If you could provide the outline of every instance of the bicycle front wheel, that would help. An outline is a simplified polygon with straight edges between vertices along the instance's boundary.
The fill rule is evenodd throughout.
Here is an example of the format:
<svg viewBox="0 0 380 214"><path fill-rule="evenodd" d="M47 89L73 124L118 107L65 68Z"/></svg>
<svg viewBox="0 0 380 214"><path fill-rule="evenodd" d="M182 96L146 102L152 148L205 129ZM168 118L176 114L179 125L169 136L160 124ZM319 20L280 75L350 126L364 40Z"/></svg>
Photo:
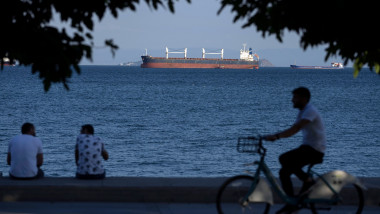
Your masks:
<svg viewBox="0 0 380 214"><path fill-rule="evenodd" d="M336 204L330 205L314 203L310 203L310 207L313 214L317 214L319 210L321 212L323 212L323 210L328 210L329 212L336 213L344 213L361 214L364 206L364 201L363 190L359 186L355 184L350 184L352 185L347 185L339 192L339 196L338 196L341 200ZM345 211L342 210L343 207Z"/></svg>
<svg viewBox="0 0 380 214"><path fill-rule="evenodd" d="M251 186L254 180L254 178L250 176L244 175L240 175L231 178L226 181L220 188L217 195L217 199L216 203L218 212L220 214L225 214L248 213L246 214L253 213L263 213L265 214L269 212L270 207L270 203L255 203L244 200L244 199L248 193Z"/></svg>

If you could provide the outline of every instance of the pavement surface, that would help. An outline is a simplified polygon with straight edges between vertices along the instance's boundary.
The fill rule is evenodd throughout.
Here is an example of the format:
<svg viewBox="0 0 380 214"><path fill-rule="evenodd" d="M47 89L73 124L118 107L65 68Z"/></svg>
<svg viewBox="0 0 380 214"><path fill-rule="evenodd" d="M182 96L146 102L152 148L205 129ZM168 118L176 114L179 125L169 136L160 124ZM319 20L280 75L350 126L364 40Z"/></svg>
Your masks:
<svg viewBox="0 0 380 214"><path fill-rule="evenodd" d="M58 178L48 177L38 180L12 180L7 177L2 177L0 180L0 214L9 213L117 213L158 213L162 214L183 213L216 213L215 200L218 189L227 178L182 178L112 177L101 180L80 180L73 178ZM365 204L364 213L380 213L380 178L360 178L361 182L368 188L364 193L365 197ZM323 210L319 213L350 213L351 210L349 206L340 206L328 211ZM275 211L281 208L283 202L278 197L274 197L275 205L271 208L270 213L275 213ZM344 189L345 194L351 194L352 189ZM294 181L295 187L299 188L301 182ZM310 210L302 210L298 213L310 213Z"/></svg>
<svg viewBox="0 0 380 214"><path fill-rule="evenodd" d="M214 203L107 203L79 202L16 202L0 202L0 214L30 214L34 213L43 214L72 214L76 213L85 214L102 214L106 213L113 214L218 214ZM352 213L352 207L346 206L340 206L332 210L326 211L319 211L320 214L329 213L339 214L342 213ZM380 214L380 206L366 206L362 213L365 214ZM283 206L282 204L275 204L270 209L269 213L273 214ZM310 210L300 210L297 214L311 214Z"/></svg>

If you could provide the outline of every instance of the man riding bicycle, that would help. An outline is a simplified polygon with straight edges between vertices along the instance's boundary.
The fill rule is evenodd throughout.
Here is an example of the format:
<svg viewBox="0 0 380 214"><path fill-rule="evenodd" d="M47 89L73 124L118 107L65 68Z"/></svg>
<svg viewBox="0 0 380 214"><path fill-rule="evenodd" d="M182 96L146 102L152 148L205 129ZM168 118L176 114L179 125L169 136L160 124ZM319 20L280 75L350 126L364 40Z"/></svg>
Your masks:
<svg viewBox="0 0 380 214"><path fill-rule="evenodd" d="M264 140L273 141L292 136L301 130L302 130L303 138L301 146L297 148L284 153L280 155L279 160L282 166L279 173L279 176L284 190L288 196L294 196L293 187L291 180L291 175L295 174L298 178L304 182L301 192L307 190L314 182L310 176L302 170L303 166L322 162L326 146L326 140L324 128L320 115L315 107L309 103L311 95L309 90L304 87L300 87L293 90L293 96L292 100L294 108L298 108L300 111L294 124L289 128L278 133L266 136ZM290 205L286 205L276 213L288 213L297 208Z"/></svg>

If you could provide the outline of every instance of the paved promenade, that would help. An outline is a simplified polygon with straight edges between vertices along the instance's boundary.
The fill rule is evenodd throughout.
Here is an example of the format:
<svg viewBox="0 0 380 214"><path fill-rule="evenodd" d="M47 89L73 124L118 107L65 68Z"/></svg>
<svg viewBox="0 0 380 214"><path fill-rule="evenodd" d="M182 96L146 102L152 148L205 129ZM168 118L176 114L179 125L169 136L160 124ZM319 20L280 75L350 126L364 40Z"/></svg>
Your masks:
<svg viewBox="0 0 380 214"><path fill-rule="evenodd" d="M110 203L106 203L102 202L98 203L88 202L82 202L78 203L74 202L56 202L52 203L46 202L20 202L16 203L6 202L0 202L0 214L28 214L32 213L45 214L110 214L217 214L216 206L215 203ZM318 214L335 214L352 213L352 207L346 206L339 206L337 209L328 211L318 211ZM380 206L366 206L361 214L380 214ZM283 204L276 204L270 207L269 214L273 214L283 206ZM311 214L310 210L303 209L298 212L298 214Z"/></svg>
<svg viewBox="0 0 380 214"><path fill-rule="evenodd" d="M215 198L219 187L227 178L158 178L136 177L111 177L104 180L80 180L73 178L55 178L49 177L39 180L30 180L26 181L12 180L7 177L0 178L0 179L0 213L16 213L29 213L33 211L33 207L39 211L35 213L48 213L49 208L55 210L63 210L59 213L86 213L79 210L87 210L91 207L95 207L94 213L101 213L102 208L113 209L112 213L124 213L117 211L126 210L131 210L126 213L190 213L185 211L192 207L191 209L198 209L206 211L197 213L215 213ZM380 213L380 178L361 178L361 180L367 188L365 192L365 201L367 213ZM279 198L275 197L275 207L279 207L282 202ZM24 210L19 210L23 207L28 208L28 212ZM300 185L299 181L294 183L296 187ZM348 195L351 189L346 189ZM43 208L48 209L46 212L43 212ZM272 211L277 210L274 207Z"/></svg>

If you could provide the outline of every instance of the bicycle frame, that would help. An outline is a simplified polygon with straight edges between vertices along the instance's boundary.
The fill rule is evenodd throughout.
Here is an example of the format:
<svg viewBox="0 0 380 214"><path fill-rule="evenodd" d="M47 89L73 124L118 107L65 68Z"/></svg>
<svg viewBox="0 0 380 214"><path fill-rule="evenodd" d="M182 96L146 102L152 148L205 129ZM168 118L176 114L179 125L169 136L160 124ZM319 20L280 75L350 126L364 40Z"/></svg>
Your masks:
<svg viewBox="0 0 380 214"><path fill-rule="evenodd" d="M298 199L293 197L289 197L284 191L281 186L273 175L269 168L266 164L264 160L265 155L261 155L260 161L256 161L252 163L255 165L258 165L256 172L255 174L254 172L254 181L251 186L247 194L244 199L247 201L254 202L264 202L261 200L251 200L255 198L251 196L255 194L258 195L262 195L265 193L260 192L259 189L266 189L265 186L268 186L269 190L271 191L267 182L268 181L269 183L273 188L276 193L276 194L280 196L282 200L289 204L297 204L298 200ZM264 201L270 204L273 204L273 197L271 193L269 198L267 196L268 201ZM261 172L264 174L267 181L263 180L260 176ZM260 185L263 186L260 188L256 188Z"/></svg>
<svg viewBox="0 0 380 214"><path fill-rule="evenodd" d="M333 196L336 196L329 199L323 198L305 198L303 201L307 203L324 203L333 204L337 203L341 200L338 193L323 176L314 171L310 169L309 168L308 173L311 175L315 175L322 181L324 185L326 185L328 189L332 192Z"/></svg>

